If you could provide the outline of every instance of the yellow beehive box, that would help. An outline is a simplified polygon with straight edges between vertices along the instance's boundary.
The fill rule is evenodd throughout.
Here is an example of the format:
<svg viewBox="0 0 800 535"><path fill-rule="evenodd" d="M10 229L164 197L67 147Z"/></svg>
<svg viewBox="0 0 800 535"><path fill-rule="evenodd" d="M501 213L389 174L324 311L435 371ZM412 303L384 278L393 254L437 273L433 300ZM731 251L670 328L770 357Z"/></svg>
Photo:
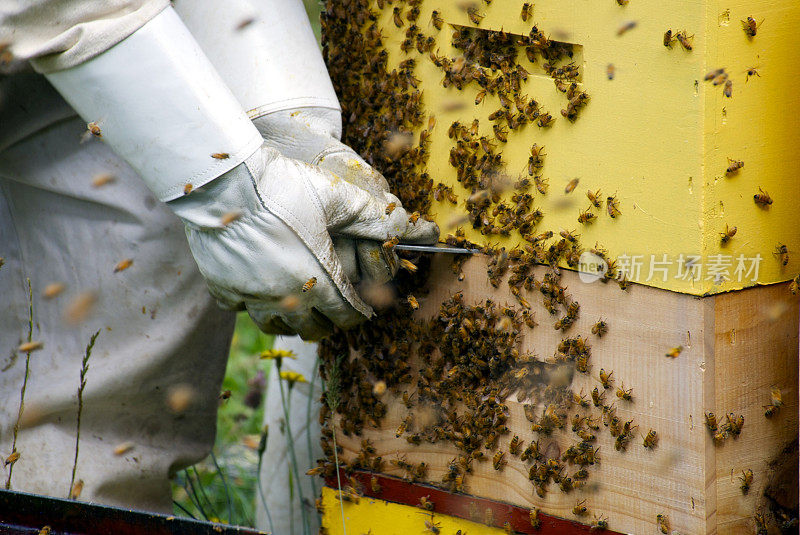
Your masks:
<svg viewBox="0 0 800 535"><path fill-rule="evenodd" d="M550 183L546 195L537 195L534 204L545 214L541 227L576 231L585 245L602 244L634 282L699 295L788 280L799 270L800 239L795 208L800 170L800 130L793 118L800 112L800 81L795 72L794 29L800 21L800 4L794 1L721 3L716 1L616 2L537 0L526 23L521 17L522 2L509 0L451 3L423 0L416 23L422 33L436 38L435 53L457 59L464 51L452 48L453 28L467 27L526 36L534 25L550 39L572 44L580 89L590 98L574 122L560 116L568 101L542 66L544 61L529 62L521 45L517 60L531 74L520 90L556 118L546 129L529 124L508 133L506 143L495 140L510 178L524 177L532 145L545 146L542 178ZM395 26L393 9L383 9L378 20L392 67L409 58L416 58L415 74L423 91L424 110L438 119L432 132L427 171L434 181L452 186L459 199L457 208L443 200L431 208L444 231L455 213L462 214L464 201L471 194L459 185L448 157L453 144L446 131L452 122L480 121L480 133L495 139L488 116L500 107L498 96L489 94L475 105L481 87L474 82L461 89L442 86L443 71L418 50L400 51L410 22L404 18L409 8L400 4L401 27ZM612 219L603 203L593 224L579 224L577 215L590 206L586 190L601 191L601 200L615 195L622 215ZM491 242L509 248L524 242L519 235L485 237L470 228L466 236L477 243ZM664 40L665 31L685 35L691 51L674 38L667 47ZM742 21L752 16L757 24L756 36L747 36ZM760 189L769 194L772 205L758 205L753 199ZM437 10L445 23L440 31L432 25L431 12ZM717 85L704 79L707 73L724 68ZM790 260L784 267L777 246L785 244ZM731 158L745 163L737 172L727 173ZM726 245L721 243L726 227L738 230ZM572 193L564 194L566 185L576 177L580 182ZM731 97L725 96L728 81Z"/></svg>

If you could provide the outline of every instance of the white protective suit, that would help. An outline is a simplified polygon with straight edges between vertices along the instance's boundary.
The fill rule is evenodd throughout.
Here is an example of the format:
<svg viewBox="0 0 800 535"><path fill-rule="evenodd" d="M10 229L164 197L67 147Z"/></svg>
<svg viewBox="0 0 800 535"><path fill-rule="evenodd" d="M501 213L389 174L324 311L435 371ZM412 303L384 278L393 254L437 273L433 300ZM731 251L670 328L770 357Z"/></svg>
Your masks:
<svg viewBox="0 0 800 535"><path fill-rule="evenodd" d="M67 496L73 462L79 376L83 354L92 332L100 331L90 361L83 401L77 478L85 482L81 499L159 511L171 511L169 474L204 457L211 449L218 396L233 322L232 315L217 308L207 290L227 309L245 309L264 330L316 337L325 334L333 323L347 328L372 314L351 285L361 279L386 280L396 268L393 255L378 255L381 241L396 234L406 241L434 242L437 230L425 222L413 227L383 178L340 142L339 107L300 1L293 0L247 1L178 0L173 10L166 0L8 0L0 6L0 60L10 74L0 75L0 256L6 259L0 270L0 397L0 454L9 456L27 357L15 348L28 339L28 277L33 285L33 339L45 343L31 355L25 398L27 417L18 436L11 486L15 490ZM88 317L77 322L70 308L78 295L94 300ZM179 411L169 401L178 384L193 394ZM59 296L44 298L43 288L56 281L66 288ZM23 71L28 61L71 102L68 106L41 75ZM93 177L111 174L115 181L95 188ZM115 446L129 441L135 447L118 456ZM89 121L96 123L100 140L85 132ZM114 270L122 259L134 260L128 269ZM287 295L299 302L298 309L285 306ZM314 280L307 293L298 293L302 283ZM279 452L272 457L286 467Z"/></svg>

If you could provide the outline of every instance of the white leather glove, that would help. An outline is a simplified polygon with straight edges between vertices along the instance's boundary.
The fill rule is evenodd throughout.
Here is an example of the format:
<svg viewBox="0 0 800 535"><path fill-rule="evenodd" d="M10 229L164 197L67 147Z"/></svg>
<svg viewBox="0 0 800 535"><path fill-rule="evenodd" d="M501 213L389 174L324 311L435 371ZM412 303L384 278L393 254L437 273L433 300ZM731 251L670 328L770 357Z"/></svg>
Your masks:
<svg viewBox="0 0 800 535"><path fill-rule="evenodd" d="M262 146L261 137L172 9L166 9L127 39L79 66L46 75L85 120L96 123L96 133L137 170L159 199L166 202L186 224L189 245L213 295L227 308L246 308L259 326L267 332L296 333L309 340L327 334L333 325L349 327L372 316L372 310L357 294L349 278L357 276L353 257L344 266L334 249L332 235L381 243L391 237L420 242L436 240L435 225L409 225L407 215L399 205L387 214L386 199L320 168L282 156L274 149Z"/></svg>

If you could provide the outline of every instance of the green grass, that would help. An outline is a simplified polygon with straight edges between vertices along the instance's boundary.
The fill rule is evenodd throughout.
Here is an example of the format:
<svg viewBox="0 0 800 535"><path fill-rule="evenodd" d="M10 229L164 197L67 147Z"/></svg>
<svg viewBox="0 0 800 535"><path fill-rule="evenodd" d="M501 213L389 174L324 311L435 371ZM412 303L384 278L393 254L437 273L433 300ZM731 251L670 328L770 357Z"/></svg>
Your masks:
<svg viewBox="0 0 800 535"><path fill-rule="evenodd" d="M237 525L254 527L257 472L257 456L256 449L261 431L264 411L263 400L266 392L258 386L258 382L266 383L265 378L259 378L260 371L267 375L270 363L259 359L260 352L273 346L274 336L262 334L245 313L239 313L237 320L222 390L231 390L230 398L221 402L217 420L217 436L212 455L186 470L179 472L173 485L174 511L177 515L224 522ZM256 406L257 390L261 390L261 401ZM251 398L250 406L244 403L249 394Z"/></svg>

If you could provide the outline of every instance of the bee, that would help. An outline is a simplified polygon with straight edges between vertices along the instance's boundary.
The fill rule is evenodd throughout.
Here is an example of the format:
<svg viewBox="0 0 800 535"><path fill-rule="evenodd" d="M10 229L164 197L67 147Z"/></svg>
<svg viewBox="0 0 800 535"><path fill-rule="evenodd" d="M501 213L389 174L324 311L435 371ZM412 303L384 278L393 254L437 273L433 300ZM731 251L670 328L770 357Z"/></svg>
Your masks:
<svg viewBox="0 0 800 535"><path fill-rule="evenodd" d="M516 434L512 439L509 444L509 453L515 456L520 454L521 448L523 441L519 439L519 438Z"/></svg>
<svg viewBox="0 0 800 535"><path fill-rule="evenodd" d="M229 159L230 156L229 153L220 152L211 154L211 157L215 159L222 160Z"/></svg>
<svg viewBox="0 0 800 535"><path fill-rule="evenodd" d="M484 522L486 525L493 526L494 524L494 520L493 511L490 507L485 510L484 518Z"/></svg>
<svg viewBox="0 0 800 535"><path fill-rule="evenodd" d="M748 16L745 20L741 20L742 26L745 33L749 38L756 36L759 27L763 23L764 19L760 22L756 24L756 20L752 16Z"/></svg>
<svg viewBox="0 0 800 535"><path fill-rule="evenodd" d="M502 470L505 465L507 464L507 460L505 458L505 452L497 451L493 457L493 466L495 470Z"/></svg>
<svg viewBox="0 0 800 535"><path fill-rule="evenodd" d="M607 208L608 213L611 218L615 218L622 214L619 208L619 202L616 198L616 196L608 196L606 200Z"/></svg>
<svg viewBox="0 0 800 535"><path fill-rule="evenodd" d="M742 160L737 160L728 158L728 166L726 170L726 175L730 176L731 175L738 173L739 170L743 168L745 164Z"/></svg>
<svg viewBox="0 0 800 535"><path fill-rule="evenodd" d="M674 42L676 38L675 37L671 29L667 29L669 30L666 30L663 36L663 45L668 48L672 48Z"/></svg>
<svg viewBox="0 0 800 535"><path fill-rule="evenodd" d="M428 511L433 511L435 507L434 503L433 502L429 500L427 496L422 496L424 497L420 497L419 501L420 507Z"/></svg>
<svg viewBox="0 0 800 535"><path fill-rule="evenodd" d="M425 520L425 526L426 530L435 535L439 535L441 532L441 523L433 521L432 517L431 520Z"/></svg>
<svg viewBox="0 0 800 535"><path fill-rule="evenodd" d="M746 82L748 81L750 77L755 76L761 77L756 67L751 67L747 69L746 74Z"/></svg>
<svg viewBox="0 0 800 535"><path fill-rule="evenodd" d="M553 119L552 115L548 112L547 112L543 114L542 114L538 117L537 124L537 126L542 127L546 127L552 124Z"/></svg>
<svg viewBox="0 0 800 535"><path fill-rule="evenodd" d="M715 80L726 72L724 68L719 68L708 72L704 77L704 81L708 81ZM714 85L719 85L715 83Z"/></svg>
<svg viewBox="0 0 800 535"><path fill-rule="evenodd" d="M396 207L396 203L394 202L392 202L388 204L385 209L385 213L386 215L390 215L394 210Z"/></svg>
<svg viewBox="0 0 800 535"><path fill-rule="evenodd" d="M665 356L673 358L677 358L681 353L683 350L683 346L679 345L679 346L671 348L665 355Z"/></svg>
<svg viewBox="0 0 800 535"><path fill-rule="evenodd" d="M493 129L495 136L499 141L503 142L507 142L507 136L508 130L504 127L502 127L497 124L493 125Z"/></svg>
<svg viewBox="0 0 800 535"><path fill-rule="evenodd" d="M590 527L590 531L600 531L608 529L608 519L601 515L600 517L596 516ZM623 1L627 4L627 0L618 0L618 2Z"/></svg>
<svg viewBox="0 0 800 535"><path fill-rule="evenodd" d="M637 22L635 21L627 21L617 28L617 36L621 36L631 30L637 26Z"/></svg>
<svg viewBox="0 0 800 535"><path fill-rule="evenodd" d="M535 176L534 179L535 185L540 194L546 194L549 183L549 180L540 176Z"/></svg>
<svg viewBox="0 0 800 535"><path fill-rule="evenodd" d="M621 399L628 401L632 401L632 389L624 389L624 382L616 391L616 396Z"/></svg>
<svg viewBox="0 0 800 535"><path fill-rule="evenodd" d="M113 272L116 273L123 271L127 269L133 264L133 260L131 259L124 259L120 261L115 265Z"/></svg>
<svg viewBox="0 0 800 535"><path fill-rule="evenodd" d="M513 535L514 531L510 523L511 522L506 521L505 523L504 521L503 528L504 530L507 535Z"/></svg>
<svg viewBox="0 0 800 535"><path fill-rule="evenodd" d="M726 224L725 231L720 233L721 237L721 244L724 245L728 243L737 232L737 227L735 226L731 228Z"/></svg>
<svg viewBox="0 0 800 535"><path fill-rule="evenodd" d="M742 428L744 424L744 417L741 415L731 418L733 416L733 412L726 415L727 423L725 427L728 432L736 438L740 435Z"/></svg>
<svg viewBox="0 0 800 535"><path fill-rule="evenodd" d="M592 334L597 335L595 336L601 337L608 332L608 328L607 323L601 319L593 325L591 330Z"/></svg>
<svg viewBox="0 0 800 535"><path fill-rule="evenodd" d="M99 126L98 122L89 122L87 125L87 133L93 136L98 138L102 138L102 132Z"/></svg>
<svg viewBox="0 0 800 535"><path fill-rule="evenodd" d="M590 190L587 191L587 196L591 203L595 208L600 208L602 203L601 196L601 190L597 190L595 193Z"/></svg>
<svg viewBox="0 0 800 535"><path fill-rule="evenodd" d="M753 481L753 473L751 469L747 469L746 471L742 471L742 476L739 477L741 483L740 487L742 494L746 495L749 491Z"/></svg>
<svg viewBox="0 0 800 535"><path fill-rule="evenodd" d="M610 373L606 373L602 367L599 373L600 381L604 389L610 389L613 383L612 374L613 376L613 371Z"/></svg>
<svg viewBox="0 0 800 535"><path fill-rule="evenodd" d="M779 261L782 266L786 266L788 264L789 260L788 247L784 244L778 244L775 249L774 254L778 257Z"/></svg>
<svg viewBox="0 0 800 535"><path fill-rule="evenodd" d="M477 93L475 100L475 105L479 105L484 99L486 95L486 90L482 90ZM488 152L490 151L485 151Z"/></svg>
<svg viewBox="0 0 800 535"><path fill-rule="evenodd" d="M762 208L766 208L773 203L773 201L767 192L763 190L759 187L759 193L754 195L754 202Z"/></svg>
<svg viewBox="0 0 800 535"><path fill-rule="evenodd" d="M237 210L225 213L220 219L220 223L224 226L227 226L233 222L237 220L242 216L242 212Z"/></svg>
<svg viewBox="0 0 800 535"><path fill-rule="evenodd" d="M597 216L594 213L590 212L590 209L586 209L585 211L579 211L579 215L577 219L578 222L584 224L589 224L595 221Z"/></svg>
<svg viewBox="0 0 800 535"><path fill-rule="evenodd" d="M577 516L582 516L586 515L588 511L585 505L586 499L577 502L575 506L572 509L572 513Z"/></svg>
<svg viewBox="0 0 800 535"><path fill-rule="evenodd" d="M474 25L478 26L484 17L484 15L479 14L477 9L474 5L467 8L467 13L470 20Z"/></svg>
<svg viewBox="0 0 800 535"><path fill-rule="evenodd" d="M409 306L410 306L412 310L418 310L419 308L419 304L417 300L413 295L409 294L407 297L407 302Z"/></svg>
<svg viewBox="0 0 800 535"><path fill-rule="evenodd" d="M18 451L14 450L5 460L4 462L4 466L13 465L20 458L20 454Z"/></svg>
<svg viewBox="0 0 800 535"><path fill-rule="evenodd" d="M595 407L599 407L603 406L604 399L605 395L605 390L601 393L596 386L591 393L592 400Z"/></svg>
<svg viewBox="0 0 800 535"><path fill-rule="evenodd" d="M304 293L309 291L310 290L315 286L317 282L317 278L315 277L311 277L302 287L301 289Z"/></svg>
<svg viewBox="0 0 800 535"><path fill-rule="evenodd" d="M575 178L571 180L570 180L566 186L565 189L565 194L569 194L570 193L575 189L579 182L579 178Z"/></svg>
<svg viewBox="0 0 800 535"><path fill-rule="evenodd" d="M527 2L523 4L521 12L521 19L525 22L532 16L533 10L533 5Z"/></svg>
<svg viewBox="0 0 800 535"><path fill-rule="evenodd" d="M790 282L789 286L789 290L792 295L797 295L797 294L800 290L800 274L799 274Z"/></svg>
<svg viewBox="0 0 800 535"><path fill-rule="evenodd" d="M721 72L712 79L712 84L713 86L717 86L723 84L727 79L728 81L729 76L725 71L724 73L724 69L721 69Z"/></svg>
<svg viewBox="0 0 800 535"><path fill-rule="evenodd" d="M404 22L401 15L401 11L399 7L394 7L393 10L393 21L395 25L399 28L403 26Z"/></svg>
<svg viewBox="0 0 800 535"><path fill-rule="evenodd" d="M115 176L109 173L101 173L97 175L92 179L92 188L98 188L114 182L117 178Z"/></svg>
<svg viewBox="0 0 800 535"><path fill-rule="evenodd" d="M616 71L614 64L609 63L606 69L606 73L608 80L613 80L615 77L615 69Z"/></svg>
<svg viewBox="0 0 800 535"><path fill-rule="evenodd" d="M780 408L783 404L781 390L777 387L773 387L771 390L771 404L773 407Z"/></svg>
<svg viewBox="0 0 800 535"><path fill-rule="evenodd" d="M530 509L529 513L529 517L531 525L534 529L539 529L541 526L541 520L539 517L539 509L534 507L534 508Z"/></svg>
<svg viewBox="0 0 800 535"><path fill-rule="evenodd" d="M382 243L382 248L388 252L391 252L394 247L399 243L399 237L395 236L394 237Z"/></svg>
<svg viewBox="0 0 800 535"><path fill-rule="evenodd" d="M69 498L73 500L77 500L80 496L82 492L84 486L84 482L82 479L78 479L73 485L71 489Z"/></svg>
<svg viewBox="0 0 800 535"><path fill-rule="evenodd" d="M407 415L401 422L396 431L396 438L398 438L405 433L409 426L412 418L411 415ZM399 466L402 468L402 466L398 465Z"/></svg>
<svg viewBox="0 0 800 535"><path fill-rule="evenodd" d="M767 525L766 520L762 513L759 511L754 514L754 520L757 528L756 535L767 535L768 533Z"/></svg>
<svg viewBox="0 0 800 535"><path fill-rule="evenodd" d="M444 20L439 11L433 10L431 14L431 21L434 26L437 30L441 30L443 26Z"/></svg>
<svg viewBox="0 0 800 535"><path fill-rule="evenodd" d="M691 52L693 48L691 43L693 36L688 36L686 31L681 31L677 33L676 32L675 37L684 49Z"/></svg>
<svg viewBox="0 0 800 535"><path fill-rule="evenodd" d="M730 98L732 97L732 80L726 80L724 88L723 93L725 97Z"/></svg>
<svg viewBox="0 0 800 535"><path fill-rule="evenodd" d="M665 515L661 514L657 514L657 524L662 534L668 534L670 531L670 525L669 518Z"/></svg>
<svg viewBox="0 0 800 535"><path fill-rule="evenodd" d="M644 435L643 442L643 447L651 449L655 448L658 442L658 436L656 431L651 428L645 437Z"/></svg>

